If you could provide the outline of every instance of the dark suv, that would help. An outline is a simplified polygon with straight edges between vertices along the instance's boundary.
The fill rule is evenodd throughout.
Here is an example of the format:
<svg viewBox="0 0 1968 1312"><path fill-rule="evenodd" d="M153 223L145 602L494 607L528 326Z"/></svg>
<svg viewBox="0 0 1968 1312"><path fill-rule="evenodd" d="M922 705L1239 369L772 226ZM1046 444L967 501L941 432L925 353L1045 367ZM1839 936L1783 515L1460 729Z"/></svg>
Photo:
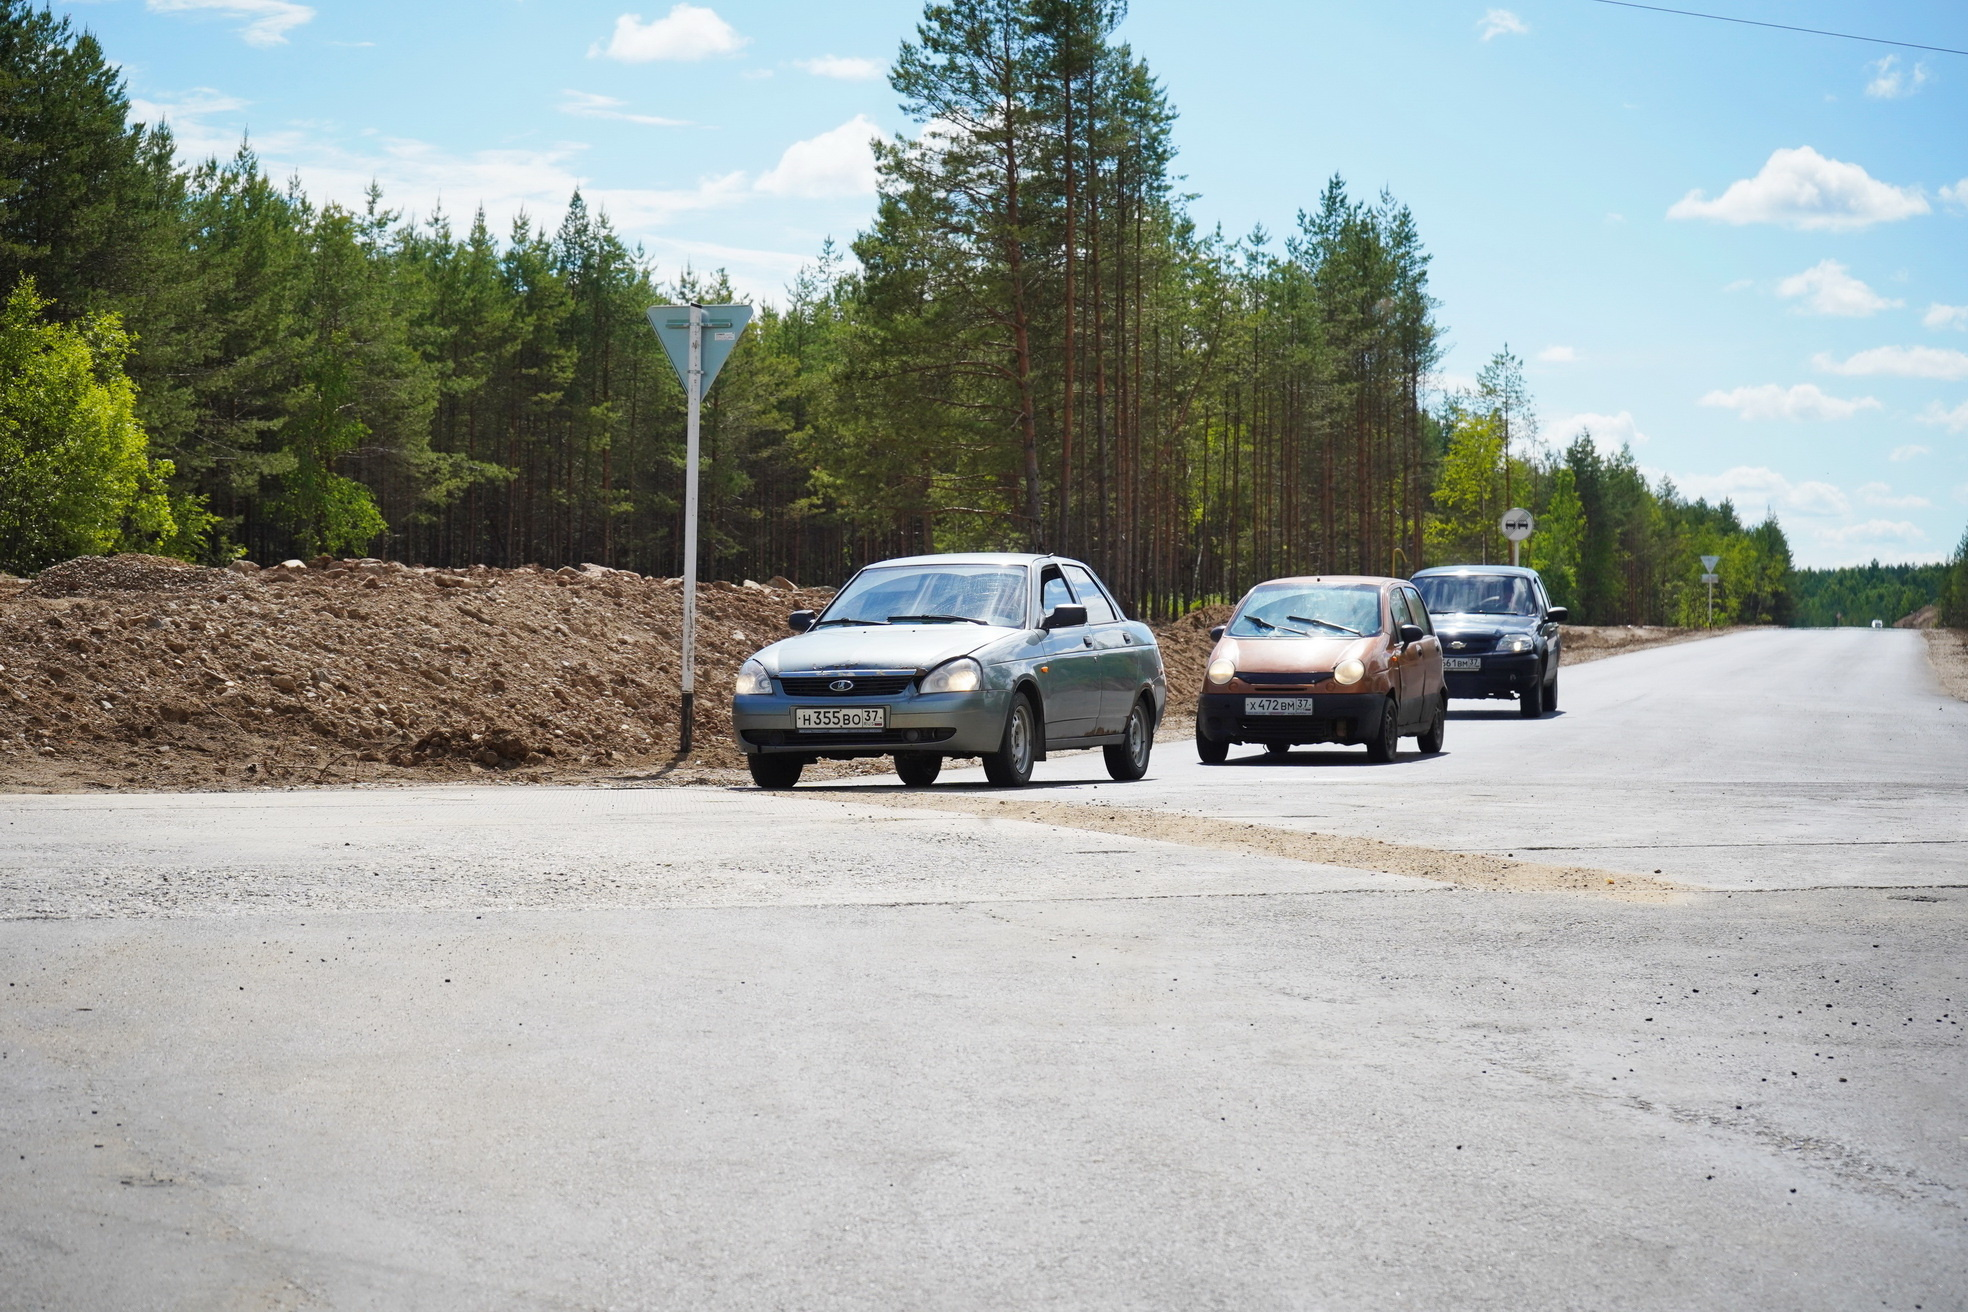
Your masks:
<svg viewBox="0 0 1968 1312"><path fill-rule="evenodd" d="M1559 624L1567 618L1566 607L1552 607L1537 571L1513 566L1459 565L1428 568L1411 577L1434 620L1441 645L1448 696L1458 699L1515 698L1524 717L1532 719L1557 708L1557 684L1562 642Z"/></svg>

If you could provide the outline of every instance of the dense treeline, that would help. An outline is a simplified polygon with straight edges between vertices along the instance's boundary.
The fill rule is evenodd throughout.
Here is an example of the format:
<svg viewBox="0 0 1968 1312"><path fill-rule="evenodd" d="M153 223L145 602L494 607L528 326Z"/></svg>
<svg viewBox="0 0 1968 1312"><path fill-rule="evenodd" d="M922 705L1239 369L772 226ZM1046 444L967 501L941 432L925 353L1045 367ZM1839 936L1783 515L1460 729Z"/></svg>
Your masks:
<svg viewBox="0 0 1968 1312"><path fill-rule="evenodd" d="M1875 560L1868 565L1829 569L1804 569L1796 571L1793 587L1797 600L1797 625L1821 627L1844 625L1866 626L1876 619L1888 625L1938 602L1949 566L1945 564L1913 565L1883 565Z"/></svg>
<svg viewBox="0 0 1968 1312"><path fill-rule="evenodd" d="M930 6L893 66L892 84L920 130L880 148L878 208L847 261L828 248L741 344L708 400L705 425L705 574L833 581L864 560L902 551L1026 547L1074 552L1096 563L1137 612L1166 615L1288 571L1407 573L1427 563L1505 557L1495 520L1513 502L1541 516L1529 554L1582 621L1699 621L1699 554L1722 555L1717 620L1788 620L1788 551L1779 529L1645 483L1629 458L1580 440L1561 453L1541 446L1518 362L1500 353L1472 393L1427 406L1441 341L1417 219L1391 195L1359 199L1333 178L1281 239L1197 231L1174 188L1171 106L1146 65L1114 37L1118 0L964 0ZM181 169L167 129L130 123L122 83L91 37L17 0L0 0L0 278L40 309L8 314L22 351L62 324L102 344L86 366L110 393L126 370L148 449L125 472L116 544L225 558L367 552L441 563L599 562L658 574L677 571L684 398L641 313L649 303L743 296L720 277L664 280L577 195L556 224L403 219L377 194L355 211L269 180L250 151ZM35 568L81 537L17 535L0 567ZM36 489L0 470L0 516L38 503Z"/></svg>

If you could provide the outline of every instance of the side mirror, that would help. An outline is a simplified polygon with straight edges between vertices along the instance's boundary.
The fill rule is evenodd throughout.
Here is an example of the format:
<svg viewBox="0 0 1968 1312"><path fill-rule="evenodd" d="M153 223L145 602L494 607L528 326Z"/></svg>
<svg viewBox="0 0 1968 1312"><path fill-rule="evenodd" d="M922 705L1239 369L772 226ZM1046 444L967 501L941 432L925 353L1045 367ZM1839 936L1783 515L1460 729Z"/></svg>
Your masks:
<svg viewBox="0 0 1968 1312"><path fill-rule="evenodd" d="M1420 626L1411 623L1400 625L1398 632L1401 642L1405 645L1420 642L1425 635Z"/></svg>
<svg viewBox="0 0 1968 1312"><path fill-rule="evenodd" d="M1219 640L1223 637L1226 631L1226 625L1221 625L1212 626L1208 631L1209 636L1213 641Z"/></svg>
<svg viewBox="0 0 1968 1312"><path fill-rule="evenodd" d="M809 610L800 610L791 613L788 617L788 626L794 633L804 633L812 628L817 618L816 612Z"/></svg>
<svg viewBox="0 0 1968 1312"><path fill-rule="evenodd" d="M1074 604L1064 604L1054 607L1045 619L1041 627L1047 630L1083 626L1089 621L1086 606Z"/></svg>
<svg viewBox="0 0 1968 1312"><path fill-rule="evenodd" d="M1568 608L1561 606L1554 606L1547 609L1546 617L1550 622L1563 623L1568 620Z"/></svg>

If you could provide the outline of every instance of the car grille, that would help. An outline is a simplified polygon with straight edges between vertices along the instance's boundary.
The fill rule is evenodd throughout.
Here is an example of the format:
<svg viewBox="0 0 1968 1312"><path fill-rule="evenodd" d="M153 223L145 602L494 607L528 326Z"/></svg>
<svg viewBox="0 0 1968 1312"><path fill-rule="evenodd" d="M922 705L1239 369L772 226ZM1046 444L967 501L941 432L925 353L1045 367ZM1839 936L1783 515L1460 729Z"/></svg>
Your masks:
<svg viewBox="0 0 1968 1312"><path fill-rule="evenodd" d="M1312 686L1329 681L1333 677L1331 671L1311 672L1249 672L1239 671L1236 676L1239 681L1252 686Z"/></svg>
<svg viewBox="0 0 1968 1312"><path fill-rule="evenodd" d="M1499 638L1497 634L1484 635L1438 635L1443 654L1452 656L1485 654L1494 651Z"/></svg>
<svg viewBox="0 0 1968 1312"><path fill-rule="evenodd" d="M781 676L780 685L785 695L796 697L849 698L892 696L904 692L914 681L914 673L869 675L859 674L823 674L814 675ZM834 683L849 683L848 688L834 688Z"/></svg>

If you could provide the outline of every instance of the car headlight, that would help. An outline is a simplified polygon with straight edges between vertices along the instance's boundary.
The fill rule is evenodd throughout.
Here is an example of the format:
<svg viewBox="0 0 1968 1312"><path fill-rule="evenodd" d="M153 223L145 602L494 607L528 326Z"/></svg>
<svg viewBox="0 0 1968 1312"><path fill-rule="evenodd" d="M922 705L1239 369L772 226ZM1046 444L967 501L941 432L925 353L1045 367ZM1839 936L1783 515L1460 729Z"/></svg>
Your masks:
<svg viewBox="0 0 1968 1312"><path fill-rule="evenodd" d="M1333 674L1334 680L1341 685L1350 685L1358 682L1365 676L1365 666L1358 658L1348 658L1336 664Z"/></svg>
<svg viewBox="0 0 1968 1312"><path fill-rule="evenodd" d="M773 691L771 677L765 666L754 658L745 661L741 666L736 679L735 692L740 695L770 695Z"/></svg>
<svg viewBox="0 0 1968 1312"><path fill-rule="evenodd" d="M1532 638L1522 635L1516 635L1503 640L1499 645L1499 649L1504 652L1517 653L1532 651L1535 645Z"/></svg>
<svg viewBox="0 0 1968 1312"><path fill-rule="evenodd" d="M978 662L968 657L963 657L949 662L935 669L923 678L920 688L922 693L964 693L976 691L983 686L983 671Z"/></svg>
<svg viewBox="0 0 1968 1312"><path fill-rule="evenodd" d="M1228 683L1235 676L1236 668L1234 662L1227 658L1220 658L1211 662L1207 668L1207 678L1211 683L1220 684Z"/></svg>

